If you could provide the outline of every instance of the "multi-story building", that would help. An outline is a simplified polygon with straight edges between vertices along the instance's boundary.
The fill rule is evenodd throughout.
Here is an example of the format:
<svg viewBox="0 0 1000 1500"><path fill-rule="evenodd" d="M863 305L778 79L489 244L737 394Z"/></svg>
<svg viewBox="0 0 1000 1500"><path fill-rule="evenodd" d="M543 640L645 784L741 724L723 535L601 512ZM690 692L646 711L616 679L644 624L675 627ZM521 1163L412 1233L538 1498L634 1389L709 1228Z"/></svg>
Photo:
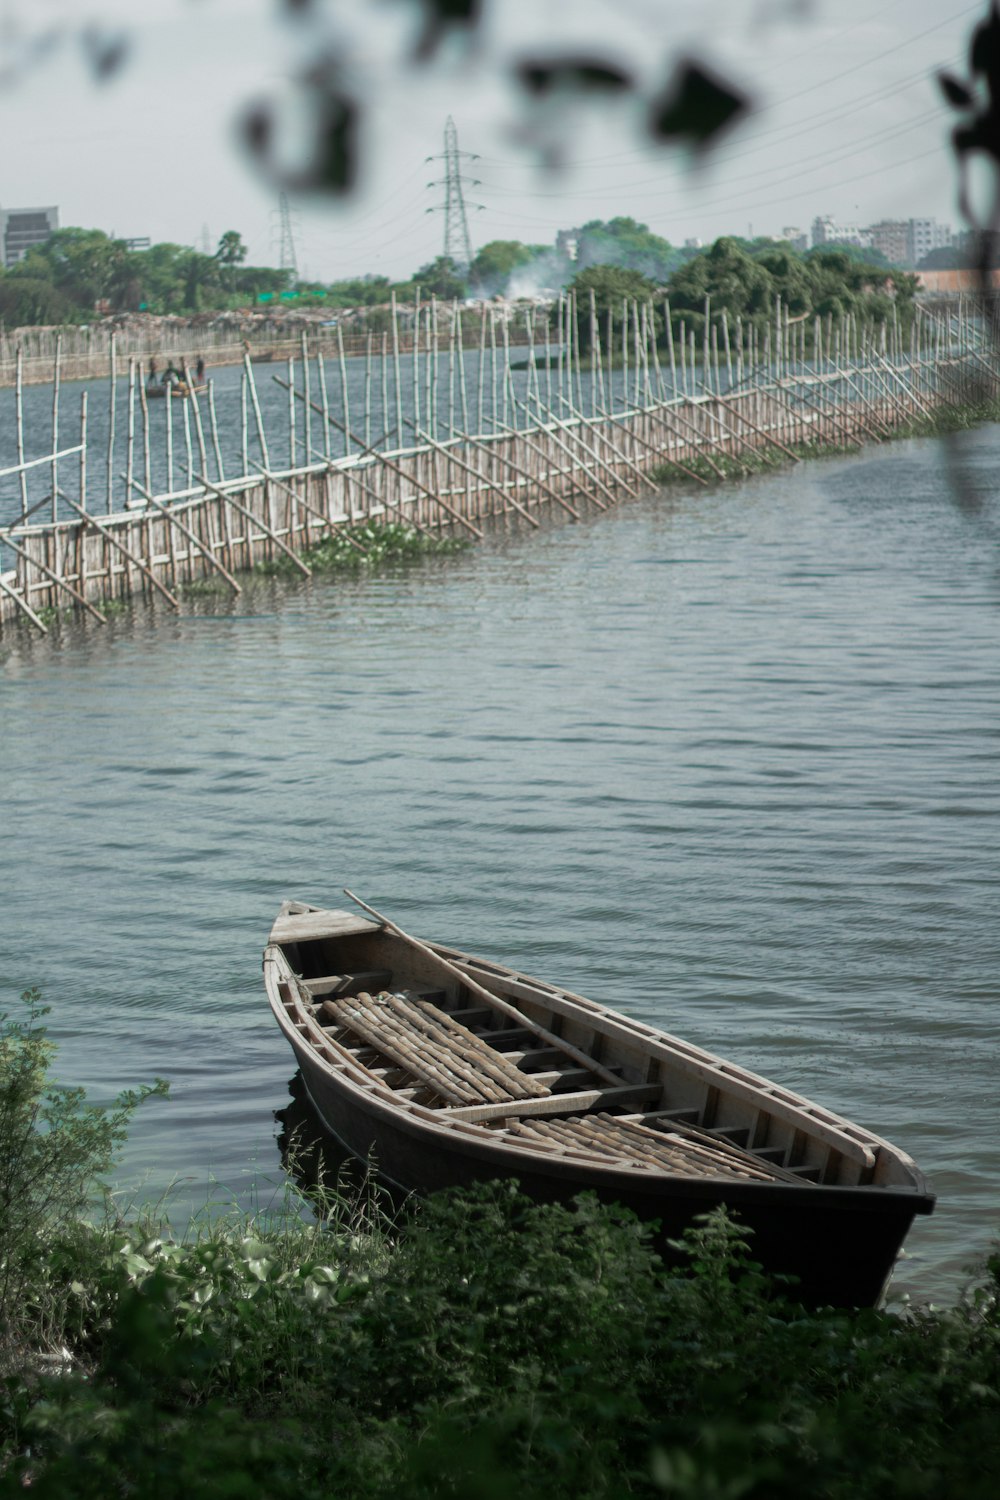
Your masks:
<svg viewBox="0 0 1000 1500"><path fill-rule="evenodd" d="M909 221L882 220L870 226L871 245L874 250L881 252L890 263L897 265L908 263L910 259Z"/></svg>
<svg viewBox="0 0 1000 1500"><path fill-rule="evenodd" d="M781 230L780 240L789 243L793 249L799 252L804 252L809 249L809 235L797 227L786 226Z"/></svg>
<svg viewBox="0 0 1000 1500"><path fill-rule="evenodd" d="M59 226L57 206L52 207L0 209L0 258L8 269L21 260L31 246L44 243Z"/></svg>
<svg viewBox="0 0 1000 1500"><path fill-rule="evenodd" d="M909 264L916 266L924 256L933 250L946 247L952 243L952 234L950 226L937 224L936 220L932 218L909 219L908 232L907 257Z"/></svg>

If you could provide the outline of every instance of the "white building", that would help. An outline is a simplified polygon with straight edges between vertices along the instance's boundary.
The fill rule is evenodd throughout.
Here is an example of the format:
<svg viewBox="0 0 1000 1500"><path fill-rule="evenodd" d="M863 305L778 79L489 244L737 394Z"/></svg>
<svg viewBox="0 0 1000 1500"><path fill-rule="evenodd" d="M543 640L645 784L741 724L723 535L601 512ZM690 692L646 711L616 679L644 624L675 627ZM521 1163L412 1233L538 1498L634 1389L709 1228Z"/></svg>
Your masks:
<svg viewBox="0 0 1000 1500"><path fill-rule="evenodd" d="M28 249L35 245L44 243L59 226L57 206L35 208L0 209L0 257L5 267L9 268L22 260Z"/></svg>
<svg viewBox="0 0 1000 1500"><path fill-rule="evenodd" d="M939 225L934 218L909 219L908 230L907 257L910 264L916 266L922 258L933 250L950 246L953 238L950 225Z"/></svg>

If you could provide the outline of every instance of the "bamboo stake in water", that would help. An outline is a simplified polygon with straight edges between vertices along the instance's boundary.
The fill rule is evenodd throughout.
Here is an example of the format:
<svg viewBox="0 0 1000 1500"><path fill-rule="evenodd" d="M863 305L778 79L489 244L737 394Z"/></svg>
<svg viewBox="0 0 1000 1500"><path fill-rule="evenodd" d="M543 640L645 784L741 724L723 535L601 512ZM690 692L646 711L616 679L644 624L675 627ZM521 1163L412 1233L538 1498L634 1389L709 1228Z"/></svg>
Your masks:
<svg viewBox="0 0 1000 1500"><path fill-rule="evenodd" d="M56 456L58 450L60 389L61 371L62 334L58 333L56 337L53 377L52 432L52 443L53 457L51 479L52 501L52 522L57 521L58 469L58 460Z"/></svg>
<svg viewBox="0 0 1000 1500"><path fill-rule="evenodd" d="M294 393L295 389L295 365L293 357L288 357L287 363L288 387L289 391L288 410L288 435L289 469L294 470L296 466L296 419Z"/></svg>
<svg viewBox="0 0 1000 1500"><path fill-rule="evenodd" d="M209 380L208 385L208 401L210 428L218 478L222 480L226 479L219 435L214 392L214 380Z"/></svg>
<svg viewBox="0 0 1000 1500"><path fill-rule="evenodd" d="M17 465L23 465L25 457L23 415L23 362L22 347L19 341L16 348L15 387L16 451ZM22 518L28 513L28 503L27 477L23 468L19 474Z"/></svg>
<svg viewBox="0 0 1000 1500"><path fill-rule="evenodd" d="M303 388L306 399L303 406L304 418L303 424L304 440L304 462L308 464L312 446L311 419L311 395L310 362L306 331L301 332L301 356L303 372Z"/></svg>
<svg viewBox="0 0 1000 1500"><path fill-rule="evenodd" d="M248 379L244 370L241 375L241 472L244 476L249 474L249 433L248 410Z"/></svg>
<svg viewBox="0 0 1000 1500"><path fill-rule="evenodd" d="M136 360L130 357L128 369L127 443L126 462L126 499L131 498L134 469L135 409Z"/></svg>
<svg viewBox="0 0 1000 1500"><path fill-rule="evenodd" d="M391 292L391 309L396 409L396 432L402 435L403 427L403 419L400 374L400 358L398 320L395 293ZM388 420L386 416L386 429L388 432Z"/></svg>
<svg viewBox="0 0 1000 1500"><path fill-rule="evenodd" d="M174 488L173 467L173 403L172 386L168 383L165 387L165 409L167 472L167 491L172 493Z"/></svg>
<svg viewBox="0 0 1000 1500"><path fill-rule="evenodd" d="M265 469L270 470L271 466L266 437L253 371L249 353L244 354L244 365L248 390L253 411L261 456ZM245 474L249 472L249 464L244 470Z"/></svg>
<svg viewBox="0 0 1000 1500"><path fill-rule="evenodd" d="M116 394L116 334L112 333L110 341L109 364L109 406L108 429L106 509L110 514L113 507L113 494L114 474L113 467L115 436Z"/></svg>
<svg viewBox="0 0 1000 1500"><path fill-rule="evenodd" d="M380 369L381 383L381 416L383 437L379 440L387 443L389 428L388 370L388 337L385 331L381 335ZM329 433L329 427L327 427L327 436Z"/></svg>
<svg viewBox="0 0 1000 1500"><path fill-rule="evenodd" d="M139 396L143 438L143 464L145 485L147 489L151 489L151 460L149 412L145 381L140 374L139 385Z"/></svg>
<svg viewBox="0 0 1000 1500"><path fill-rule="evenodd" d="M342 328L338 321L337 331L338 359L341 380L342 402L342 413L345 432L345 455L349 456L351 451L350 444L351 420L347 370Z"/></svg>
<svg viewBox="0 0 1000 1500"><path fill-rule="evenodd" d="M322 352L317 351L317 369L321 399L321 409L324 420L324 453L328 463L332 457L331 448L331 435L332 429L329 420L329 403L325 371L325 364Z"/></svg>
<svg viewBox="0 0 1000 1500"><path fill-rule="evenodd" d="M367 445L371 446L372 379L373 335L369 329L366 336L364 409L365 413L365 440ZM311 411L309 386L307 381L304 393L306 398L304 407L308 434ZM311 443L307 437L307 452L311 447Z"/></svg>

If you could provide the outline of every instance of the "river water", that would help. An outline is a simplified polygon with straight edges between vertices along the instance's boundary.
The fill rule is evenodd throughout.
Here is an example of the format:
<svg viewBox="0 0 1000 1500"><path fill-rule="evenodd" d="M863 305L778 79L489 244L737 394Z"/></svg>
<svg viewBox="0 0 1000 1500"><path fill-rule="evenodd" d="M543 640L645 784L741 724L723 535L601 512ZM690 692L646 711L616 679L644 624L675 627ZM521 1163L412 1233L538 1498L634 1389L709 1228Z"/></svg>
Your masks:
<svg viewBox="0 0 1000 1500"><path fill-rule="evenodd" d="M258 960L271 921L285 895L335 905L345 883L413 930L560 982L727 1055L864 1123L913 1153L941 1196L936 1216L915 1225L897 1283L922 1298L950 1296L997 1229L1000 1168L1000 782L1000 427L969 435L960 494L939 441L908 441L707 491L672 490L577 525L495 534L469 553L363 579L256 585L238 601L203 601L182 618L146 605L104 629L67 625L51 640L10 636L0 666L5 898L0 960L9 1009L24 986L41 986L60 1047L58 1074L101 1096L162 1074L173 1097L148 1103L136 1124L120 1179L149 1198L171 1180L178 1215L226 1188L246 1204L281 1180L273 1113L284 1105L293 1063L265 1005Z"/></svg>

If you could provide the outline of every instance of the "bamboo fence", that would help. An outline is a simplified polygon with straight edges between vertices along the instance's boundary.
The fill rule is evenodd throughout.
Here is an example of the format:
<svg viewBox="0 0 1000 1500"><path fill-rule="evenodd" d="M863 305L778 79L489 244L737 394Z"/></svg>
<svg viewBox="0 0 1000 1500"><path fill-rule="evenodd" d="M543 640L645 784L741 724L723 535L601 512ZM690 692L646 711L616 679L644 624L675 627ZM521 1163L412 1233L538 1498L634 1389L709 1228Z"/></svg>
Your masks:
<svg viewBox="0 0 1000 1500"><path fill-rule="evenodd" d="M243 350L241 463L238 475L225 475L211 391L181 400L187 460L182 486L154 495L137 433L145 414L145 390L136 359L112 345L109 355L112 394L103 493L94 493L86 391L72 429L59 408L61 347L54 350L52 449L42 458L25 459L19 381L17 459L0 477L19 501L20 515L0 530L0 628L45 633L53 616L70 609L97 628L117 602L141 596L158 608L185 609L185 591L208 580L237 595L252 568L279 559L308 579L310 547L339 532L361 552L354 528L399 521L423 532L480 537L495 524L537 526L545 512L579 520L657 486L669 473L688 485L766 465L794 463L811 450L854 449L950 407L997 399L999 374L993 341L969 307L943 318L922 313L905 340L897 323L865 329L850 319L796 324L779 304L765 333L707 316L699 339L683 324L671 330L665 354L656 344L650 307L628 306L603 339L591 306L591 340L580 348L580 313L567 298L542 349L531 321L522 332L529 351L526 387L514 393L508 325L484 310L479 339L479 382L470 400L457 307L449 345L441 346L439 310L407 354L397 322L382 344L380 421L395 417L395 432L373 432L371 338L363 409L350 411L343 341L335 351L341 376L340 399L329 387L323 353L301 339L294 356L271 372L287 393L287 430L279 439L265 431L253 359ZM116 370L128 365L128 406L116 437L114 424ZM47 480L45 497L29 504L28 482L37 483L40 470ZM413 374L405 399L401 373L404 352ZM393 403L385 371L394 367ZM447 373L447 413L440 408Z"/></svg>

